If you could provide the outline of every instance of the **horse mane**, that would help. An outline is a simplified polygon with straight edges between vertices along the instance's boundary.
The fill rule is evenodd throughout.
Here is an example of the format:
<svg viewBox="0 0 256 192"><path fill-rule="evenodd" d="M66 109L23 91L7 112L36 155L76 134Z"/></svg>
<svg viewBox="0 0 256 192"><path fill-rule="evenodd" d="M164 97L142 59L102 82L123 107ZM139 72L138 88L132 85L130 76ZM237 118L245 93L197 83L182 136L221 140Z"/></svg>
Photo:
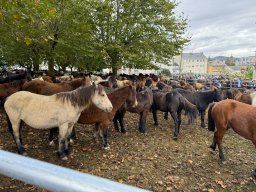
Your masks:
<svg viewBox="0 0 256 192"><path fill-rule="evenodd" d="M88 86L84 87L80 87L74 90L75 91L66 92L62 92L55 94L57 100L61 100L63 103L68 102L69 102L75 107L79 107L83 106L88 103L91 99L91 98L95 91L95 86ZM99 93L101 93L103 91L103 87L99 85L98 86Z"/></svg>

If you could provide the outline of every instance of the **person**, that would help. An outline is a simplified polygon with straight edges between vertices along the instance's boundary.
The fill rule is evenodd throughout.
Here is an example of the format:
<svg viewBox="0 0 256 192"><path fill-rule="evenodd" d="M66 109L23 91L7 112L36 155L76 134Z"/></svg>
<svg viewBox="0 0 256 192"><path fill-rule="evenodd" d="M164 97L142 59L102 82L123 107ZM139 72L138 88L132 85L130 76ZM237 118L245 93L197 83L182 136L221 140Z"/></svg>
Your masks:
<svg viewBox="0 0 256 192"><path fill-rule="evenodd" d="M237 81L237 87L240 88L241 88L242 82L240 77Z"/></svg>

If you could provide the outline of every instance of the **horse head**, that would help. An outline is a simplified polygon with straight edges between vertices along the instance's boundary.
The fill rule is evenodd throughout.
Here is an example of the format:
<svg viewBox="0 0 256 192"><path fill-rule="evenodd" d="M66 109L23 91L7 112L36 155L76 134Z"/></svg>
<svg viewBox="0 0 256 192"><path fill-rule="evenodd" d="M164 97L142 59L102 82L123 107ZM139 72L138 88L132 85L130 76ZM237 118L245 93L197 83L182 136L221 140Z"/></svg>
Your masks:
<svg viewBox="0 0 256 192"><path fill-rule="evenodd" d="M219 101L223 100L224 98L224 94L222 90L220 89L216 89L214 90L215 94L214 101L218 102Z"/></svg>
<svg viewBox="0 0 256 192"><path fill-rule="evenodd" d="M92 85L94 89L94 95L92 97L92 103L94 104L100 109L106 112L111 112L113 108L112 104L109 99L105 91L104 87L100 85L96 85L94 82L93 85Z"/></svg>
<svg viewBox="0 0 256 192"><path fill-rule="evenodd" d="M138 105L136 94L137 92L136 93L136 88L133 86L129 85L128 88L129 86L129 96L126 101L128 106L135 107Z"/></svg>

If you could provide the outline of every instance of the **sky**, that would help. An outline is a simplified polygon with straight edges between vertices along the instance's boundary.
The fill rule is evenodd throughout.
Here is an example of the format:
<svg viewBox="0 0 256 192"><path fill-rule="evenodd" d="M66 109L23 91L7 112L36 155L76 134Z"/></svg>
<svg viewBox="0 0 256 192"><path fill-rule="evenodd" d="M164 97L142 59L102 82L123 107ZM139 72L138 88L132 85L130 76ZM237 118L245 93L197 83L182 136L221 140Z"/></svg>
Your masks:
<svg viewBox="0 0 256 192"><path fill-rule="evenodd" d="M184 52L194 52L192 53L203 52L207 57L224 56L230 56L239 57L254 56L256 49L256 0L179 0L180 3L176 9L176 12L180 15L184 12L184 17L189 20L188 24L187 33L192 39L189 45L185 48Z"/></svg>

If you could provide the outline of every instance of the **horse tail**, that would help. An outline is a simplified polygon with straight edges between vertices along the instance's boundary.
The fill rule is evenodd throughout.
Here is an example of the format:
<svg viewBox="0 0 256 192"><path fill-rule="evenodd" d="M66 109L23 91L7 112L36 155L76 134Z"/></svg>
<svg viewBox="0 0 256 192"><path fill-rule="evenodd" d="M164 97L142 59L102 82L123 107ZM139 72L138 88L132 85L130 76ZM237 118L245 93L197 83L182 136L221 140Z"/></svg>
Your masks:
<svg viewBox="0 0 256 192"><path fill-rule="evenodd" d="M198 113L197 107L186 99L184 96L180 95L180 101L183 105L185 107L183 107L185 111L185 114L188 115L189 119L189 123L193 123L196 120Z"/></svg>
<svg viewBox="0 0 256 192"><path fill-rule="evenodd" d="M213 106L216 104L214 102L210 104L208 110L208 130L211 131L215 131L215 123L212 117L212 114L211 114Z"/></svg>

